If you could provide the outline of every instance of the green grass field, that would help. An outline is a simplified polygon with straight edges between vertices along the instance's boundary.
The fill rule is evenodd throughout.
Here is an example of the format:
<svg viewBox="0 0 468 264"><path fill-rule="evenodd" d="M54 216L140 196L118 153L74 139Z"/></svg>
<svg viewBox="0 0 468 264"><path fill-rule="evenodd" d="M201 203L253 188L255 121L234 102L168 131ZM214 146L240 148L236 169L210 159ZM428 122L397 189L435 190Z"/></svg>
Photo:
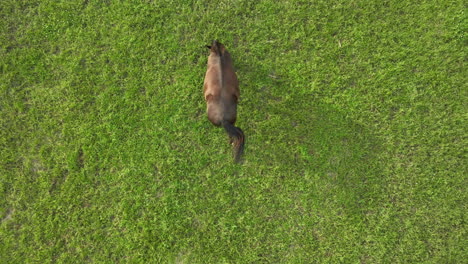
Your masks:
<svg viewBox="0 0 468 264"><path fill-rule="evenodd" d="M0 263L467 263L467 139L466 2L459 0L386 1L374 0L254 1L242 0L206 1L32 1L2 0L0 10ZM206 117L202 89L208 51L204 46L216 38L225 44L232 54L240 83L241 95L237 124L246 134L244 163L234 165L225 130L213 127Z"/></svg>

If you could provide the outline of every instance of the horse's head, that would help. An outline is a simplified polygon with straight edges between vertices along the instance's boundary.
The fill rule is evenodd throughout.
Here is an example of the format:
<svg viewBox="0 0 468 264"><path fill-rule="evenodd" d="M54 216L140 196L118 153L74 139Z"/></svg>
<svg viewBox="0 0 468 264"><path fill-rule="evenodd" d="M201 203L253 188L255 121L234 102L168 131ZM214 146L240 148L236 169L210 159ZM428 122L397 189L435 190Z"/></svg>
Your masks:
<svg viewBox="0 0 468 264"><path fill-rule="evenodd" d="M217 41L218 40L213 40L212 43L212 45L208 45L206 46L211 52L221 56L225 54L226 50L223 44Z"/></svg>

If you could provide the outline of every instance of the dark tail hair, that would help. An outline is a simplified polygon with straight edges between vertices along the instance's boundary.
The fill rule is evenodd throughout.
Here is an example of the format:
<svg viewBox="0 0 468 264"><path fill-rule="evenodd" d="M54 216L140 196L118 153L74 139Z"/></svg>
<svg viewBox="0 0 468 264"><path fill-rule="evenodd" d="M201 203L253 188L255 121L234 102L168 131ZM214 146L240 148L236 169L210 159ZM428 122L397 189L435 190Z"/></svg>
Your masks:
<svg viewBox="0 0 468 264"><path fill-rule="evenodd" d="M235 162L239 163L243 152L244 146L244 139L245 139L243 131L239 128L234 126L234 125L227 121L223 120L222 123L223 126L229 136L231 140L231 143L234 143L234 154Z"/></svg>

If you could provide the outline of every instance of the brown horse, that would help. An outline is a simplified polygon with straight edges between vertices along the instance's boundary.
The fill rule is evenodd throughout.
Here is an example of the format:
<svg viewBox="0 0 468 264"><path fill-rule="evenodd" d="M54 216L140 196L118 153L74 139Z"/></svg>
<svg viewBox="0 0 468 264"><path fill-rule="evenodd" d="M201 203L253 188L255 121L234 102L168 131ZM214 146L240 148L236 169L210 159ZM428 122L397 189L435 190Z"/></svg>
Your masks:
<svg viewBox="0 0 468 264"><path fill-rule="evenodd" d="M237 77L234 70L230 54L220 42L214 40L211 46L206 46L210 51L204 83L204 96L207 103L207 115L212 124L216 126L223 126L230 138L230 142L234 145L234 157L236 162L239 162L244 148L244 132L239 128L234 126L236 121L237 109L237 105L240 94Z"/></svg>

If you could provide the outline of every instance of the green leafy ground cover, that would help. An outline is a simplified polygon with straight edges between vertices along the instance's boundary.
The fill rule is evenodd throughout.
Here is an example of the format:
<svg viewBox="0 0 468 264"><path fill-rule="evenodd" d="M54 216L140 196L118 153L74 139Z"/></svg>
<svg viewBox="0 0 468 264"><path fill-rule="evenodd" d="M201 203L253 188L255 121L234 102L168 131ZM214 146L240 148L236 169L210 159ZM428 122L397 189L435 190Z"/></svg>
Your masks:
<svg viewBox="0 0 468 264"><path fill-rule="evenodd" d="M234 1L21 1L5 0L0 3L0 221L0 258L3 263L396 263L461 263L468 258L465 223L467 174L466 157L466 4L461 1ZM241 87L238 123L247 136L244 164L233 164L226 134L206 121L202 87L208 51L203 47L215 38L226 44L233 57Z"/></svg>

